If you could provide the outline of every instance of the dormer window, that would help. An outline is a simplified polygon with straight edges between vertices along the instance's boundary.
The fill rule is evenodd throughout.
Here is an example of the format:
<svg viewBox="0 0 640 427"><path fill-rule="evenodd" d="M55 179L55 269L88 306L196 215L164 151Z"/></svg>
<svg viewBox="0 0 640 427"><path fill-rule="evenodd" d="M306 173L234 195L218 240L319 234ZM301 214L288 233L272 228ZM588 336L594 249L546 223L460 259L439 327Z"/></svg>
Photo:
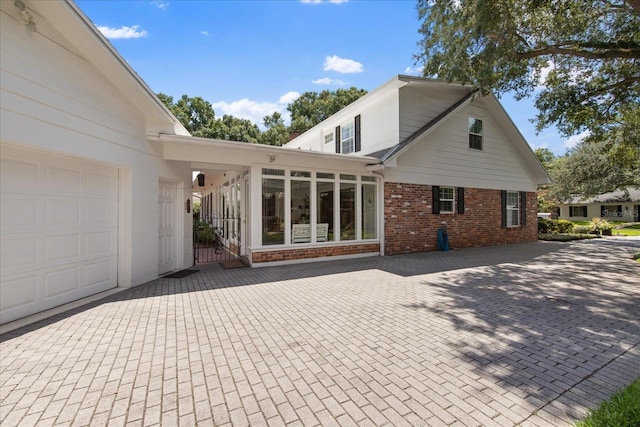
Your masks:
<svg viewBox="0 0 640 427"><path fill-rule="evenodd" d="M470 117L469 120L469 149L483 150L483 127L482 120L476 118Z"/></svg>

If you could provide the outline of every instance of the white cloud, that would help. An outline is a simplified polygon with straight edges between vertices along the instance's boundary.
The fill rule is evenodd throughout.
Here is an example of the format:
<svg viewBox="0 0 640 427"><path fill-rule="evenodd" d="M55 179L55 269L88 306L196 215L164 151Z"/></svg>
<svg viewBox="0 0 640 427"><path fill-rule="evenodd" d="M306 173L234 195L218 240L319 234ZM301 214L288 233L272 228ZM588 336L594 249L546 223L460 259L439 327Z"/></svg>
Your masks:
<svg viewBox="0 0 640 427"><path fill-rule="evenodd" d="M573 148L581 142L587 137L590 135L590 131L586 130L581 133L570 137L565 141L564 146L567 150Z"/></svg>
<svg viewBox="0 0 640 427"><path fill-rule="evenodd" d="M204 30L200 32L201 34L205 36L209 36L209 34L207 30Z"/></svg>
<svg viewBox="0 0 640 427"><path fill-rule="evenodd" d="M333 79L328 77L324 77L324 78L313 80L312 81L313 84L323 85L338 86L345 86L346 84L347 83L342 80L338 79Z"/></svg>
<svg viewBox="0 0 640 427"><path fill-rule="evenodd" d="M149 3L152 5L158 8L159 9L164 10L168 8L169 4L169 2L164 0L153 0Z"/></svg>
<svg viewBox="0 0 640 427"><path fill-rule="evenodd" d="M229 102L223 101L212 103L215 112L216 118L220 118L225 114L233 116L237 118L246 119L257 125L262 130L264 130L263 120L265 116L270 116L275 112L280 113L286 123L290 123L290 113L286 110L287 105L300 96L299 92L290 91L280 97L278 102L259 102L245 98L240 100Z"/></svg>
<svg viewBox="0 0 640 427"><path fill-rule="evenodd" d="M287 105L294 101L299 97L300 97L300 93L299 93L295 91L290 91L280 97L278 103Z"/></svg>
<svg viewBox="0 0 640 427"><path fill-rule="evenodd" d="M323 71L335 71L341 73L359 73L364 71L363 65L356 61L349 59L341 58L335 55L334 56L326 57L323 67Z"/></svg>
<svg viewBox="0 0 640 427"><path fill-rule="evenodd" d="M135 25L130 27L126 26L122 26L119 28L115 28L104 26L97 26L98 30L106 37L109 39L127 39L144 38L149 36L148 32L144 30L139 30L139 26Z"/></svg>

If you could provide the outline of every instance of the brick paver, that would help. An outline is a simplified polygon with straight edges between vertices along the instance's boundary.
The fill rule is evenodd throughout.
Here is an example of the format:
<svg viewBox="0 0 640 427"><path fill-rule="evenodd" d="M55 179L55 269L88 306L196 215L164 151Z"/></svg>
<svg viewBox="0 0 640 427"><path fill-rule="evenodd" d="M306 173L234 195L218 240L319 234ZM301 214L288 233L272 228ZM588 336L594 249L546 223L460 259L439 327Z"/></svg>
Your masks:
<svg viewBox="0 0 640 427"><path fill-rule="evenodd" d="M0 336L0 423L4 425L127 425L298 426L463 425L530 426L567 425L617 389L640 375L640 264L629 259L640 247L640 240L612 238L568 244L540 243L272 267L225 270L218 266L201 267L201 272L183 279L162 279Z"/></svg>

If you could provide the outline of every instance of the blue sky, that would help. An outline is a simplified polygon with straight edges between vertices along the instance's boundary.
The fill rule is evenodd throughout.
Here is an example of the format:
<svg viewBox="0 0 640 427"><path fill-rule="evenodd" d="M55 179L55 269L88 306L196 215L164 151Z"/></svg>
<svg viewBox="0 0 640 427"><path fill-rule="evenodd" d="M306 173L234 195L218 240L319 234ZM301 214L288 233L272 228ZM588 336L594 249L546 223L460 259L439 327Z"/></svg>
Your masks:
<svg viewBox="0 0 640 427"><path fill-rule="evenodd" d="M213 105L217 117L227 114L248 119L261 126L263 117L277 111L288 117L286 107L299 94L310 91L334 90L353 86L371 91L398 74L419 75L418 66L414 61L420 38L415 0L279 0L202 0L196 1L174 0L76 0L77 4L111 42L124 58L155 92L162 92L177 98L184 94L203 97ZM555 129L546 129L537 136L531 121L536 112L531 99L518 102L506 94L500 100L532 148L545 147L560 155L574 142L561 138Z"/></svg>

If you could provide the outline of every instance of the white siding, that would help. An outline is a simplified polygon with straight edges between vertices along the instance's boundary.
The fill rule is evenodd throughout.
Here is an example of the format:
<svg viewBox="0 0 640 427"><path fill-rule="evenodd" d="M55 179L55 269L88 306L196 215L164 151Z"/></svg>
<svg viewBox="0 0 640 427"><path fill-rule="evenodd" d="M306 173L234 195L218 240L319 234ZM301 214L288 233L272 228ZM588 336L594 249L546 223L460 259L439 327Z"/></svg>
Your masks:
<svg viewBox="0 0 640 427"><path fill-rule="evenodd" d="M129 286L143 283L157 278L158 212L158 181L163 178L175 183L178 189L179 223L181 227L178 241L188 241L184 234L190 232L191 218L180 206L190 195L191 172L188 164L163 161L160 145L147 141L143 114L132 106L98 69L78 54L71 43L49 27L42 17L37 18L37 32L28 32L21 21L12 16L15 12L13 2L2 2L0 38L2 39L0 68L1 94L0 120L2 124L0 138L3 143L48 152L56 153L113 166L119 169L120 181L119 233L119 286ZM180 257L178 268L190 265L192 258L190 245L178 249Z"/></svg>
<svg viewBox="0 0 640 427"><path fill-rule="evenodd" d="M419 140L406 152L399 156L396 168L385 169L384 173L386 182L401 182L434 185L445 185L491 189L501 189L519 191L536 191L535 180L531 177L525 162L501 129L485 109L481 101L474 102ZM468 119L470 115L483 120L483 151L468 149Z"/></svg>
<svg viewBox="0 0 640 427"><path fill-rule="evenodd" d="M453 105L469 93L468 88L453 85L433 84L425 86L411 85L401 87L400 92L399 112L400 110L399 129L399 141L401 142Z"/></svg>

